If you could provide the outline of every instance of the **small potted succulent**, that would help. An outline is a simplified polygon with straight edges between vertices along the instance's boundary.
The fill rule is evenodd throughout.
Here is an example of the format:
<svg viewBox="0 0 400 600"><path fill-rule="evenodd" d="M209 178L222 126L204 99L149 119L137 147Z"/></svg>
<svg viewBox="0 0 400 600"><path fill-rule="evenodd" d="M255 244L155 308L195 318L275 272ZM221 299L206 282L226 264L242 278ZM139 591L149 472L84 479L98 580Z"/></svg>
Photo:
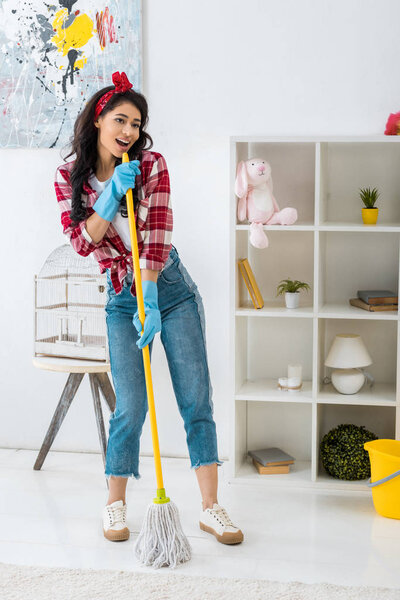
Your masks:
<svg viewBox="0 0 400 600"><path fill-rule="evenodd" d="M376 224L378 216L379 209L375 206L374 207L376 201L379 196L379 192L375 187L371 190L368 186L368 188L360 188L360 197L365 206L362 209L362 217L364 224L371 225Z"/></svg>
<svg viewBox="0 0 400 600"><path fill-rule="evenodd" d="M285 302L287 308L298 308L299 304L299 290L303 289L307 291L311 289L307 283L296 280L292 280L288 278L288 279L281 280L277 288L277 296L285 294Z"/></svg>

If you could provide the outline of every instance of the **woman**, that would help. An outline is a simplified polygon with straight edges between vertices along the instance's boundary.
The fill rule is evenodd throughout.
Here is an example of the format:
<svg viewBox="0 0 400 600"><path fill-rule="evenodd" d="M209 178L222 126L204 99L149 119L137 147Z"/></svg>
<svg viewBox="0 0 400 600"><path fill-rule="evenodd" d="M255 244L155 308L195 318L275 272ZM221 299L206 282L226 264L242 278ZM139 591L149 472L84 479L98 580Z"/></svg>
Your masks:
<svg viewBox="0 0 400 600"><path fill-rule="evenodd" d="M213 418L212 390L208 370L205 337L204 310L198 290L171 243L173 219L170 198L169 175L164 157L159 153L150 151L152 139L145 130L148 120L148 105L143 95L134 91L125 74L116 72L112 77L114 85L96 92L76 119L71 151L64 160L75 154L75 160L57 168L55 186L64 231L76 252L83 256L93 255L98 262L102 273L107 272L107 291L106 318L112 376L116 393L116 407L110 418L105 474L109 482L109 495L103 514L103 532L108 540L117 541L129 539L129 530L126 525L126 489L128 477L140 478L138 467L140 437L147 410L147 400L141 349L149 343L150 354L155 333L160 332L180 413L184 421L191 464L196 473L201 493L200 528L215 535L221 543L235 544L243 541L243 534L231 521L226 511L217 503L218 467L221 463L218 459L216 430ZM137 307L125 194L129 187L133 189L135 213L145 309L144 331L142 337ZM122 164L121 159L124 152L128 153L130 161Z"/></svg>

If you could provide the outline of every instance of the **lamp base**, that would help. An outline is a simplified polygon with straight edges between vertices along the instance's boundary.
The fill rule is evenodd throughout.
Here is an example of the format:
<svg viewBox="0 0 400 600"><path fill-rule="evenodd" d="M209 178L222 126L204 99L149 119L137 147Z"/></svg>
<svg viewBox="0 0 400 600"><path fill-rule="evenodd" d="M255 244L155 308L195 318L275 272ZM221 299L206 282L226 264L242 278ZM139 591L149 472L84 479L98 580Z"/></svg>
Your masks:
<svg viewBox="0 0 400 600"><path fill-rule="evenodd" d="M354 394L358 392L362 387L365 381L365 375L357 369L339 369L332 372L331 376L331 380L333 385L338 392L342 394Z"/></svg>

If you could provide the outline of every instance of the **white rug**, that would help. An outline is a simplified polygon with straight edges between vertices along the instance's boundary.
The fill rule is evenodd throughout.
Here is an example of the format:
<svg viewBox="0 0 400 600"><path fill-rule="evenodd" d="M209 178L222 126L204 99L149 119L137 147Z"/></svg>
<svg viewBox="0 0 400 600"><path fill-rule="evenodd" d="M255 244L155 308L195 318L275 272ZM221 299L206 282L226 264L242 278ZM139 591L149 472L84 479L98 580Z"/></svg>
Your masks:
<svg viewBox="0 0 400 600"><path fill-rule="evenodd" d="M297 582L285 583L260 580L213 578L180 575L166 571L153 573L140 573L123 571L71 569L23 566L0 563L0 600L169 600L379 600L399 600L400 594L399 590L368 587L347 587L328 584L306 584Z"/></svg>

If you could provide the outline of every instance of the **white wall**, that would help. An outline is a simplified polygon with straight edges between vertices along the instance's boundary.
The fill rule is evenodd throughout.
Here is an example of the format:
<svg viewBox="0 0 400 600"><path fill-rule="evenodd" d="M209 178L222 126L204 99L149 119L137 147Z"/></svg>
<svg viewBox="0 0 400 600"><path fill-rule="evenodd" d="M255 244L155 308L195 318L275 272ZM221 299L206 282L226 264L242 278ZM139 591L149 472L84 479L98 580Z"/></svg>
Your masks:
<svg viewBox="0 0 400 600"><path fill-rule="evenodd" d="M342 134L366 135L383 133L388 113L400 110L400 81L395 71L400 49L400 4L395 0L333 0L202 0L143 0L144 91L150 104L150 132L155 142L154 149L165 155L170 170L175 223L173 242L203 296L206 312L209 361L214 390L214 402L221 457L227 457L229 444L228 415L228 258L229 136L242 134L285 135ZM1 308L1 394L0 447L35 448L40 446L66 379L64 375L36 370L31 364L33 329L33 277L51 250L64 242L53 187L54 168L61 162L58 150L38 149L29 150L1 149L0 158L3 286ZM153 373L162 453L186 457L187 453L183 427L176 407L160 340L153 352ZM52 448L57 450L98 451L99 446L88 382L83 383ZM142 453L152 452L148 420L142 440ZM119 65L129 74L129 63Z"/></svg>

